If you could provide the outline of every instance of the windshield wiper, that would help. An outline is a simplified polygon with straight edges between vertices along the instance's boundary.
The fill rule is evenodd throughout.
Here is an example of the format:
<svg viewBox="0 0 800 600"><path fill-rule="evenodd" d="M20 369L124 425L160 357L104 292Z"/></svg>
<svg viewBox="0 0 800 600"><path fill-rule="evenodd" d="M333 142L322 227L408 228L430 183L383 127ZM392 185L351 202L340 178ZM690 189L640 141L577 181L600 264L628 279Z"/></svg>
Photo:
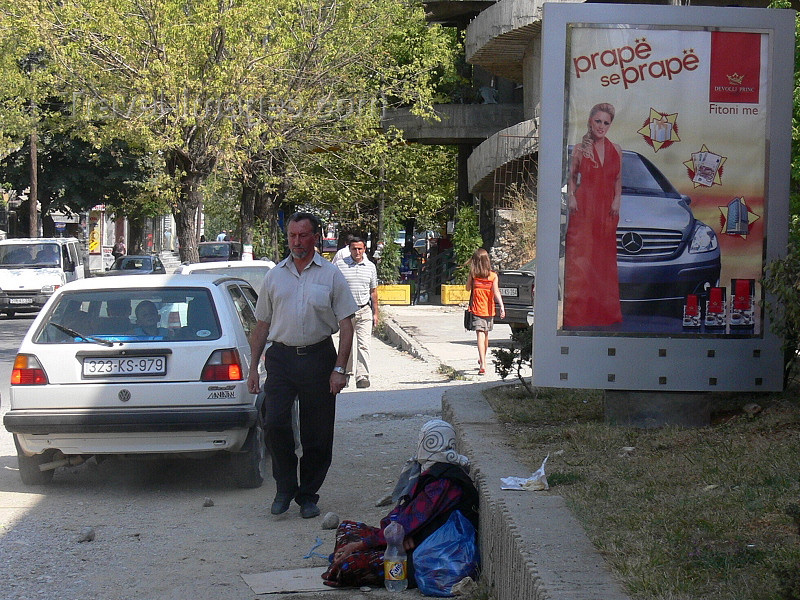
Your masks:
<svg viewBox="0 0 800 600"><path fill-rule="evenodd" d="M86 336L70 328L54 322L48 323L61 331L73 337L76 337L82 340L98 344L109 347L113 347L113 342L91 336Z"/></svg>

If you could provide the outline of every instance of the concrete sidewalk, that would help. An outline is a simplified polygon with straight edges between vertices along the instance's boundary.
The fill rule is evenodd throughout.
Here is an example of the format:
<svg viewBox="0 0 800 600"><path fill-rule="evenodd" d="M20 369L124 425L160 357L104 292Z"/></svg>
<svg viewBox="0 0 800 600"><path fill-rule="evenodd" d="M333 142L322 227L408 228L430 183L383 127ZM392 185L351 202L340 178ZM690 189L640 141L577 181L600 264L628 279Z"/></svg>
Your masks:
<svg viewBox="0 0 800 600"><path fill-rule="evenodd" d="M500 478L508 476L529 477L532 470L518 461L501 425L483 395L484 390L501 382L491 365L493 360L487 356L489 367L485 376L477 376L477 354L475 333L463 329L463 307L453 306L418 305L414 306L381 306L388 340L422 359L454 369L465 379L476 384L453 386L442 396L442 417L452 423L458 432L460 451L470 457L473 473L481 495L481 513L480 536L483 578L491 586L493 600L630 600L614 577L557 491L537 492L500 490ZM490 336L491 346L509 345L509 326L498 325Z"/></svg>

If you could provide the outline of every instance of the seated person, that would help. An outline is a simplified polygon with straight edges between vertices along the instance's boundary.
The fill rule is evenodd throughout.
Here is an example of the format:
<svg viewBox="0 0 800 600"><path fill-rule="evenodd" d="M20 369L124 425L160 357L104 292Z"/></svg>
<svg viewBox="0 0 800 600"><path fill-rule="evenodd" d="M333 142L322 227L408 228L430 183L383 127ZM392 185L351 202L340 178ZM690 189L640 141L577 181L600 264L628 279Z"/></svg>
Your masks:
<svg viewBox="0 0 800 600"><path fill-rule="evenodd" d="M137 327L133 330L133 335L140 336L161 337L165 338L169 337L170 332L167 328L159 327L160 316L155 304L151 301L145 300L138 303L135 310Z"/></svg>
<svg viewBox="0 0 800 600"><path fill-rule="evenodd" d="M20 265L31 264L32 262L31 254L24 248L17 248L8 253L4 259L3 263L10 265Z"/></svg>
<svg viewBox="0 0 800 600"><path fill-rule="evenodd" d="M478 493L467 473L469 466L468 458L457 453L455 446L455 432L449 423L436 419L427 422L420 431L416 456L406 464L392 497L399 503L381 521L379 528L352 521L344 521L338 526L334 552L331 556L331 564L322 576L325 585L336 587L380 585L384 582L383 555L386 546L383 531L393 514L405 530L404 547L408 556L408 576L409 588L414 586L412 559L414 548L445 523L453 511L458 510L478 528Z"/></svg>
<svg viewBox="0 0 800 600"><path fill-rule="evenodd" d="M42 264L57 265L59 261L58 260L59 257L58 252L53 246L47 245L49 246L45 246L40 250L37 253L35 261L36 264Z"/></svg>
<svg viewBox="0 0 800 600"><path fill-rule="evenodd" d="M98 333L107 334L125 334L130 333L132 326L130 319L131 311L131 301L128 299L109 300L106 307L107 317L100 320Z"/></svg>

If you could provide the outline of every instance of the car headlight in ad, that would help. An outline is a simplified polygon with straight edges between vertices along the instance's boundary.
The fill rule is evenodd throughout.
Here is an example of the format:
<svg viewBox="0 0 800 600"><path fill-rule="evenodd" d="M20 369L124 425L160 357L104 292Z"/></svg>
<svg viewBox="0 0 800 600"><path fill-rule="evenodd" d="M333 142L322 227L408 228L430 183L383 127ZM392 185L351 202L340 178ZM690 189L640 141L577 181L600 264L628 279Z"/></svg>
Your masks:
<svg viewBox="0 0 800 600"><path fill-rule="evenodd" d="M695 254L713 251L718 248L718 241L715 233L712 228L700 221L696 222L689 248L690 253Z"/></svg>

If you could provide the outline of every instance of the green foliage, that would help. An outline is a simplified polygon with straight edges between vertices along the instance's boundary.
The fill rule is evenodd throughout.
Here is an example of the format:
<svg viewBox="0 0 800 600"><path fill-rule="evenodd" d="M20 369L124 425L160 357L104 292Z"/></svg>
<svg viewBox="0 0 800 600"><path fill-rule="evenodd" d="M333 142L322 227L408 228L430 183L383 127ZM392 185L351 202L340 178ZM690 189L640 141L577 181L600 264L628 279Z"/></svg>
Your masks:
<svg viewBox="0 0 800 600"><path fill-rule="evenodd" d="M469 271L467 263L476 249L482 246L482 241L476 211L470 206L463 206L456 213L453 236L453 246L456 262L459 266L456 271L455 283L461 284L466 283Z"/></svg>
<svg viewBox="0 0 800 600"><path fill-rule="evenodd" d="M770 318L772 331L783 339L784 361L784 379L787 379L797 358L798 343L800 339L800 282L800 245L796 242L800 236L800 219L796 216L792 219L790 241L787 255L784 259L774 260L767 265L761 283L768 295L766 303L767 312Z"/></svg>
<svg viewBox="0 0 800 600"><path fill-rule="evenodd" d="M401 249L394 241L400 228L394 212L390 210L385 213L384 224L383 247L380 258L377 264L377 271L379 282L385 284L394 284L398 282L399 278L399 270L401 263Z"/></svg>
<svg viewBox="0 0 800 600"><path fill-rule="evenodd" d="M312 204L335 215L341 231L373 232L376 228L381 195L400 220L415 217L419 229L441 229L455 194L456 168L455 147L410 144L388 137L380 136L370 141L323 153L307 154L300 158L300 168L288 197L291 203Z"/></svg>
<svg viewBox="0 0 800 600"><path fill-rule="evenodd" d="M495 358L494 362L496 371L504 381L514 370L517 377L529 393L533 394L533 390L530 385L521 374L523 367L532 367L532 347L533 333L531 325L523 328L513 328L511 336L512 344L511 348L493 348L492 353Z"/></svg>

